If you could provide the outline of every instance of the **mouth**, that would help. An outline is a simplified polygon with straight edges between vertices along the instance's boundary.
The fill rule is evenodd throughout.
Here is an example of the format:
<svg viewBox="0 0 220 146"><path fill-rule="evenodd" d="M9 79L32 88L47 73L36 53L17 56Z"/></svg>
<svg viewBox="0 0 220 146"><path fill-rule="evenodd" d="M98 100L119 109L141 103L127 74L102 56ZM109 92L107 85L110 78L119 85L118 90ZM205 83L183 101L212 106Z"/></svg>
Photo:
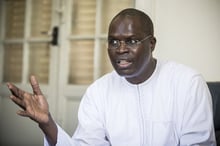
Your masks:
<svg viewBox="0 0 220 146"><path fill-rule="evenodd" d="M116 62L119 68L127 68L133 63L131 61L127 60L120 59L122 60L117 60Z"/></svg>

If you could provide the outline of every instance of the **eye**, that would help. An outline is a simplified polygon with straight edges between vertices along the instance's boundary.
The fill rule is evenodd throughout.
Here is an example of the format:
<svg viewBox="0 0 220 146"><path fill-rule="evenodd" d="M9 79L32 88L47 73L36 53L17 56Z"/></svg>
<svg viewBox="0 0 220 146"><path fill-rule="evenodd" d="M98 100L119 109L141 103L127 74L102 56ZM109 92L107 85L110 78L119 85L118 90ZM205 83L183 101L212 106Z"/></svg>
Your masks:
<svg viewBox="0 0 220 146"><path fill-rule="evenodd" d="M111 39L109 41L108 39L108 44L111 46L118 46L119 42L119 40Z"/></svg>
<svg viewBox="0 0 220 146"><path fill-rule="evenodd" d="M126 41L127 46L128 45L132 45L130 46L135 45L140 41L134 39L130 39Z"/></svg>

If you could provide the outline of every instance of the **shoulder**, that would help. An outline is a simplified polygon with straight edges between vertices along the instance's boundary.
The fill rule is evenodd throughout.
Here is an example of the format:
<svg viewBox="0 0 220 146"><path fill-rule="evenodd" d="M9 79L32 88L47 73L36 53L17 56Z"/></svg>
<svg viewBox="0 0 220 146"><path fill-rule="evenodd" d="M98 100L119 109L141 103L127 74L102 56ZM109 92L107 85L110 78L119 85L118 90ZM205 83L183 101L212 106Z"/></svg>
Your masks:
<svg viewBox="0 0 220 146"><path fill-rule="evenodd" d="M106 74L101 77L95 81L87 88L87 92L91 93L92 92L101 94L99 93L104 92L105 92L105 91L110 89L113 86L120 83L123 80L122 77L121 77L114 71L111 72Z"/></svg>
<svg viewBox="0 0 220 146"><path fill-rule="evenodd" d="M116 83L117 84L122 80L120 76L114 71L111 72L106 74L92 83L87 89L85 93L82 98L80 105L80 107L84 107L89 105L93 105L97 107L98 108L104 109L106 102L106 98L114 91Z"/></svg>
<svg viewBox="0 0 220 146"><path fill-rule="evenodd" d="M119 82L121 79L121 77L114 71L111 72L106 74L101 77L92 83L90 86L100 86L114 84L115 82Z"/></svg>
<svg viewBox="0 0 220 146"><path fill-rule="evenodd" d="M161 67L161 69L165 70L166 71L171 71L172 74L172 72L174 73L184 74L182 73L186 74L185 73L194 75L195 74L200 74L198 71L189 66L179 63L172 61L159 61L159 63Z"/></svg>
<svg viewBox="0 0 220 146"><path fill-rule="evenodd" d="M183 79L181 80L191 79L197 76L202 76L201 73L200 73L196 70L189 66L179 63L172 61L158 61L159 70L160 74L166 76L166 77L175 78L180 80Z"/></svg>
<svg viewBox="0 0 220 146"><path fill-rule="evenodd" d="M182 90L185 88L186 90L190 90L188 89L196 84L205 84L205 80L202 75L201 73L200 73L196 70L186 65L179 63L171 61L158 61L158 70L157 68L158 76L158 82L162 82L165 86L169 85L174 88L176 89L178 88Z"/></svg>

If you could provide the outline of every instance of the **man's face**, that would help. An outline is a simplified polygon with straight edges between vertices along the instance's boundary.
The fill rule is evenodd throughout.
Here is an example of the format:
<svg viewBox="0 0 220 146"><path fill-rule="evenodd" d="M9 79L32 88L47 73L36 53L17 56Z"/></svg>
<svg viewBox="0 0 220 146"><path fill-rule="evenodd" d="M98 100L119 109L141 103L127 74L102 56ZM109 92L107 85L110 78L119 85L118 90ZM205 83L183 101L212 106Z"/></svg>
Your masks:
<svg viewBox="0 0 220 146"><path fill-rule="evenodd" d="M153 59L152 56L152 51L154 47L155 43L155 41L151 41L153 38L154 40L153 36L149 38L134 46L129 46L129 42L133 40L140 40L144 39L147 35L144 33L140 22L141 22L140 18L138 17L127 16L127 17L116 18L112 23L110 26L109 30L108 39L109 43L108 48L108 53L112 64L115 69L119 75L124 76L128 81L136 83L137 82L144 80L146 75L152 67L151 63ZM116 48L112 47L113 42L121 42L117 44L121 44Z"/></svg>

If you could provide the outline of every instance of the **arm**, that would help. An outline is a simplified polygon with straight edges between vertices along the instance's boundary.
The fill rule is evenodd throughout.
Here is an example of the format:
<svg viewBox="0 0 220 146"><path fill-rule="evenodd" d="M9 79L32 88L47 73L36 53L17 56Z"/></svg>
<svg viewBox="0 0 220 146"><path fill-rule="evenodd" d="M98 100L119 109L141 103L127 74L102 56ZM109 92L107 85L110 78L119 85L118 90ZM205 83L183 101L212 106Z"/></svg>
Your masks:
<svg viewBox="0 0 220 146"><path fill-rule="evenodd" d="M105 98L103 98L101 91L102 88L98 87L96 83L88 87L88 88L80 103L78 114L78 126L72 138L75 143L76 141L78 145L87 146L109 146L111 145L109 139L110 138L108 135L105 125L105 108L104 110L105 104L104 105Z"/></svg>
<svg viewBox="0 0 220 146"><path fill-rule="evenodd" d="M38 83L35 77L33 76L30 77L30 82L33 90L33 94L27 92L20 89L13 84L11 83L7 83L8 87L12 94L10 97L10 98L12 101L23 109L18 111L17 114L24 117L28 117L37 123L42 130L46 136L49 142L54 145L57 143L57 128L56 124L52 118L49 112L49 107L48 103L45 98L41 91Z"/></svg>
<svg viewBox="0 0 220 146"><path fill-rule="evenodd" d="M75 134L72 138L58 125L54 121L49 112L49 106L46 100L41 91L38 83L35 77L31 75L30 82L33 90L33 94L29 93L18 88L14 85L8 82L8 87L12 94L10 97L12 101L23 109L16 113L21 116L28 117L37 123L41 129L44 133L46 138L45 144L46 146L57 145L63 146L88 145L89 142L96 146L101 145L109 145L108 141L106 141L104 132L99 123L101 122L96 120L98 117L96 109L92 99L86 97L83 106L81 106L83 110L78 114L82 116L82 121L81 121ZM83 122L90 122L89 126Z"/></svg>

